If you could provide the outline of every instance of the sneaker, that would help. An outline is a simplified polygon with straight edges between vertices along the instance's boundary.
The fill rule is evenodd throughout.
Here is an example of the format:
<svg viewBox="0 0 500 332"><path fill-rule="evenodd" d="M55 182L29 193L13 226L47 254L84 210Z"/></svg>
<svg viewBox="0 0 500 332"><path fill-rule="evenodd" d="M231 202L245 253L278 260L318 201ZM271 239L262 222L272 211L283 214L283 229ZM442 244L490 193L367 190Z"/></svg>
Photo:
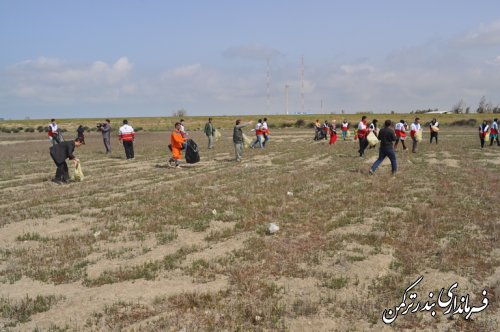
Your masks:
<svg viewBox="0 0 500 332"><path fill-rule="evenodd" d="M373 175L374 173L374 172L371 168L369 171L369 175Z"/></svg>
<svg viewBox="0 0 500 332"><path fill-rule="evenodd" d="M62 183L62 181L54 178L55 179L51 179L51 183L52 182L56 184L61 185Z"/></svg>

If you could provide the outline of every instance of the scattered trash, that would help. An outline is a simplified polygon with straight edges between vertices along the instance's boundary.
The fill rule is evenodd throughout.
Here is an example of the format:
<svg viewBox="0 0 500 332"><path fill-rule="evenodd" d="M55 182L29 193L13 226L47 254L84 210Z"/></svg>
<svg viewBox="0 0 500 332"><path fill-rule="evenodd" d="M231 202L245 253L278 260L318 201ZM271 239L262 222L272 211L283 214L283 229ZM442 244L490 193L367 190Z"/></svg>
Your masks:
<svg viewBox="0 0 500 332"><path fill-rule="evenodd" d="M102 231L98 231L93 234L95 238L98 238L100 236L101 232Z"/></svg>
<svg viewBox="0 0 500 332"><path fill-rule="evenodd" d="M293 192L288 191L287 194L289 197L293 197Z"/></svg>
<svg viewBox="0 0 500 332"><path fill-rule="evenodd" d="M257 315L256 317L255 315L255 321L258 322L262 320L262 317Z"/></svg>
<svg viewBox="0 0 500 332"><path fill-rule="evenodd" d="M213 209L212 212L213 215L215 216L217 213L216 209Z"/></svg>
<svg viewBox="0 0 500 332"><path fill-rule="evenodd" d="M279 231L279 226L274 223L270 223L268 229L269 233L272 234L273 234Z"/></svg>

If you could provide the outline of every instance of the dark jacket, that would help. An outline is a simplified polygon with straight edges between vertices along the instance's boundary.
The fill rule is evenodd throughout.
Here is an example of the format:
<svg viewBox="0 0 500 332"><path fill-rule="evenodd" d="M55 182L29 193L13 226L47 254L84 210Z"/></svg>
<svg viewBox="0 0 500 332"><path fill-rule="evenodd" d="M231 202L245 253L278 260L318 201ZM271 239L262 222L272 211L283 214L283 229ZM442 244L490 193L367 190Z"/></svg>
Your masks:
<svg viewBox="0 0 500 332"><path fill-rule="evenodd" d="M74 155L73 154L75 147L75 143L72 139L71 141L65 141L55 145L50 148L50 153L52 157L56 163L62 163L67 159L69 158L71 160L75 159Z"/></svg>
<svg viewBox="0 0 500 332"><path fill-rule="evenodd" d="M389 127L385 127L381 129L379 133L378 138L380 141L380 148L383 148L392 147L392 143L396 141L396 137L395 133L393 129Z"/></svg>
<svg viewBox="0 0 500 332"><path fill-rule="evenodd" d="M237 125L236 125L233 130L233 142L236 143L243 143L243 133L242 128L248 125L248 123L243 124Z"/></svg>

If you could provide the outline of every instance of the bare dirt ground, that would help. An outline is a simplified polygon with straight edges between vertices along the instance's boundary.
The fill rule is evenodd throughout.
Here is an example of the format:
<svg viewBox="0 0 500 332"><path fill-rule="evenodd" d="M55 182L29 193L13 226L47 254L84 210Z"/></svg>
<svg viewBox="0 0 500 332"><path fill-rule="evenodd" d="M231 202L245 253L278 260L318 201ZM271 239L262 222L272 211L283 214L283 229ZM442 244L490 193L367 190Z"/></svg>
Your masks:
<svg viewBox="0 0 500 332"><path fill-rule="evenodd" d="M206 138L199 131L190 134L200 146L201 162L176 169L167 167L169 132L140 132L135 143L136 160L126 162L123 149L114 139L112 156L106 156L99 134L87 135L87 144L76 150L86 176L83 182L60 186L49 181L56 172L43 134L0 134L0 330L13 331L204 331L261 330L328 331L500 331L500 279L499 198L500 146L480 149L474 128L442 129L439 144L430 145L425 136L416 154L398 150L398 174L392 178L387 159L372 177L367 171L377 157L379 148L367 150L365 160L357 157L358 142L338 140L334 146L313 141L310 129L274 129L266 149L245 149L242 163L235 163L230 130L226 130L214 150L206 150ZM423 307L430 291L436 294L457 282L456 298L470 294L470 305L479 308L487 290L488 306L465 321L465 314L445 315L440 307L433 318L430 309L399 316L390 326L382 321L383 311L401 305L403 293L420 275L424 280L414 288ZM270 236L267 229L271 221L281 228Z"/></svg>

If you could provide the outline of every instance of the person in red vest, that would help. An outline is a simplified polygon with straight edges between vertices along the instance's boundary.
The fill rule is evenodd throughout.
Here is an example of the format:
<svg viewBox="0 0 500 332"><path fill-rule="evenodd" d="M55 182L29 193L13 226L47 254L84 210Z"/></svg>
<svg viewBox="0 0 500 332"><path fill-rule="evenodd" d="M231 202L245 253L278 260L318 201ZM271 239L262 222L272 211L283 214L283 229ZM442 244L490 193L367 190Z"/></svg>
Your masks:
<svg viewBox="0 0 500 332"><path fill-rule="evenodd" d="M184 136L182 131L181 130L182 126L180 122L176 122L174 130L171 135L171 148L173 155L173 156L170 160L170 162L174 161L176 169L180 167L180 161L182 158L181 151L185 142L186 142L188 138Z"/></svg>
<svg viewBox="0 0 500 332"><path fill-rule="evenodd" d="M331 124L329 126L329 132L330 136L329 145L334 145L337 139L336 124L336 120L332 120Z"/></svg>
<svg viewBox="0 0 500 332"><path fill-rule="evenodd" d="M122 142L124 147L127 160L133 160L134 158L134 151L133 144L135 137L135 133L133 128L128 124L128 120L124 119L126 120L123 120L123 124L119 129L119 141Z"/></svg>
<svg viewBox="0 0 500 332"><path fill-rule="evenodd" d="M367 116L362 116L362 120L358 123L357 132L357 136L359 143L359 150L358 150L360 157L364 157L364 152L367 146L368 146L368 142L367 137L370 131L370 130L367 125L367 120L368 122Z"/></svg>
<svg viewBox="0 0 500 332"><path fill-rule="evenodd" d="M345 142L347 135L347 133L349 128L349 124L346 119L344 119L341 125L342 135L342 137Z"/></svg>
<svg viewBox="0 0 500 332"><path fill-rule="evenodd" d="M396 123L394 128L395 128L396 141L394 145L394 149L396 149L398 145L399 141L401 141L403 147L403 151L405 151L408 149L405 144L406 136L407 136L406 131L408 128L408 126L405 120L400 120L400 122Z"/></svg>

